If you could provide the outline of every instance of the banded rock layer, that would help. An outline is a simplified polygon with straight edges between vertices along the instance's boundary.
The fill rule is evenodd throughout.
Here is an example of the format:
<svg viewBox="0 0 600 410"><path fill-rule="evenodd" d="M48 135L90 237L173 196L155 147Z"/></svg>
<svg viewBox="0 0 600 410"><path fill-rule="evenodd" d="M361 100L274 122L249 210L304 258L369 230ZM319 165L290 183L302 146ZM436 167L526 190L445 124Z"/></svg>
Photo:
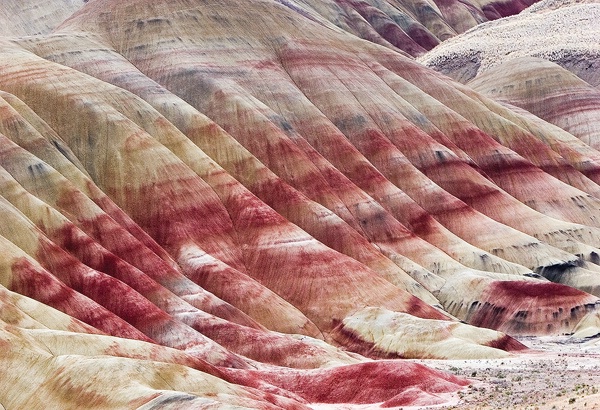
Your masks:
<svg viewBox="0 0 600 410"><path fill-rule="evenodd" d="M81 408L212 408L224 407L304 409L318 403L392 407L441 403L469 382L398 358L502 358L525 348L510 335L562 334L595 327L600 303L600 155L593 146L520 108L492 99L426 68L393 47L381 47L330 24L342 19L340 2L245 1L199 1L92 0L83 4L70 3L77 11L50 32L36 25L41 34L0 38L0 299L2 380L0 404L6 408ZM43 16L60 16L58 0L37 11Z"/></svg>

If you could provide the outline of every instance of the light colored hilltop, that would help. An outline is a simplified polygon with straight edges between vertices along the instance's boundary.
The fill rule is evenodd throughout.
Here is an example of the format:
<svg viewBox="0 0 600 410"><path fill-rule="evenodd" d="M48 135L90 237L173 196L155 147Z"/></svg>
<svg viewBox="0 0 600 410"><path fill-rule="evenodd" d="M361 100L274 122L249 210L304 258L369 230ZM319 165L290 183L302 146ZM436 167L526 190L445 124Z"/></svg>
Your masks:
<svg viewBox="0 0 600 410"><path fill-rule="evenodd" d="M462 82L467 82L480 74L509 60L526 56L542 58L557 63L594 86L600 85L600 27L597 23L600 18L600 4L595 1L558 1L543 1L534 5L520 14L480 25L459 36L449 40L420 58L420 62Z"/></svg>

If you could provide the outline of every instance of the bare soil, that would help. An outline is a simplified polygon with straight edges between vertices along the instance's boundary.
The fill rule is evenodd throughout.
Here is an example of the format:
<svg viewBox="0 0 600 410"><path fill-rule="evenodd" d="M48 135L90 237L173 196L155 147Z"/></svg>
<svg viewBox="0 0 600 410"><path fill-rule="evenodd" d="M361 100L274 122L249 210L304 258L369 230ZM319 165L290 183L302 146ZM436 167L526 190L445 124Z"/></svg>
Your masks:
<svg viewBox="0 0 600 410"><path fill-rule="evenodd" d="M533 350L510 358L490 360L416 360L414 361L470 379L473 383L458 394L458 400L451 405L420 407L422 409L531 409L596 409L600 410L600 339L576 339L566 336L559 337L531 337L518 339Z"/></svg>

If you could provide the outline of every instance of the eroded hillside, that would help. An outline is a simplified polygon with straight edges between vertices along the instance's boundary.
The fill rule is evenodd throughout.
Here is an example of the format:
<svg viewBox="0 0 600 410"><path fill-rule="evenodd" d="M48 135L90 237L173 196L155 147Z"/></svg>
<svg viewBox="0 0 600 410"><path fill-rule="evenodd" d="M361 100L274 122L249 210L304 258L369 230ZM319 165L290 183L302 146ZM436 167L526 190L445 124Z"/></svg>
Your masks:
<svg viewBox="0 0 600 410"><path fill-rule="evenodd" d="M25 8L25 15L3 5L15 29L0 39L0 321L1 369L0 402L6 409L53 408L308 408L315 403L360 404L388 407L445 403L470 381L397 358L469 359L510 357L526 348L510 336L593 333L600 322L600 154L592 139L556 122L565 100L526 101L546 111L517 109L518 87L509 103L493 92L509 77L491 72L466 86L425 67L411 57L480 22L522 10L524 3L478 3L478 9L452 3L305 1L95 0L80 2L57 0ZM593 105L594 89L578 78L558 82ZM386 26L385 15L394 21L411 42L395 44L377 29Z"/></svg>

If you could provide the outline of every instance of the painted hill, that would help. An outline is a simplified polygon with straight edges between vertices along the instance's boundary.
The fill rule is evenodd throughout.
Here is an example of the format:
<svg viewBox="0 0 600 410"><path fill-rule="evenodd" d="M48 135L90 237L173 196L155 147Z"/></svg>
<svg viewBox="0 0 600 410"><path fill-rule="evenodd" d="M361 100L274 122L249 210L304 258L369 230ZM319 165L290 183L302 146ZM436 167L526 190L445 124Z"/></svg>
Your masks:
<svg viewBox="0 0 600 410"><path fill-rule="evenodd" d="M481 23L518 13L536 0L481 1L431 0L335 0L326 2L315 0L288 1L282 0L279 2L313 20L323 22L323 20L359 37L395 50L405 52L413 56L421 55L439 44L443 41L476 26Z"/></svg>
<svg viewBox="0 0 600 410"><path fill-rule="evenodd" d="M362 35L365 20L375 32L385 13L414 27L434 20L401 17L410 8L451 21L452 35L467 28L466 9L476 22L521 10L523 3L440 4L437 12L430 3L270 1L199 1L93 0L81 3L55 0L12 19L14 33L0 39L0 291L1 363L0 405L9 408L166 408L309 408L317 403L390 407L444 403L470 382L399 358L495 358L516 354L525 347L511 336L571 333L597 322L600 303L600 154L592 144L549 123L492 95L482 85L473 90L419 64L396 45ZM576 88L591 101L593 92L575 81L561 85Z"/></svg>

